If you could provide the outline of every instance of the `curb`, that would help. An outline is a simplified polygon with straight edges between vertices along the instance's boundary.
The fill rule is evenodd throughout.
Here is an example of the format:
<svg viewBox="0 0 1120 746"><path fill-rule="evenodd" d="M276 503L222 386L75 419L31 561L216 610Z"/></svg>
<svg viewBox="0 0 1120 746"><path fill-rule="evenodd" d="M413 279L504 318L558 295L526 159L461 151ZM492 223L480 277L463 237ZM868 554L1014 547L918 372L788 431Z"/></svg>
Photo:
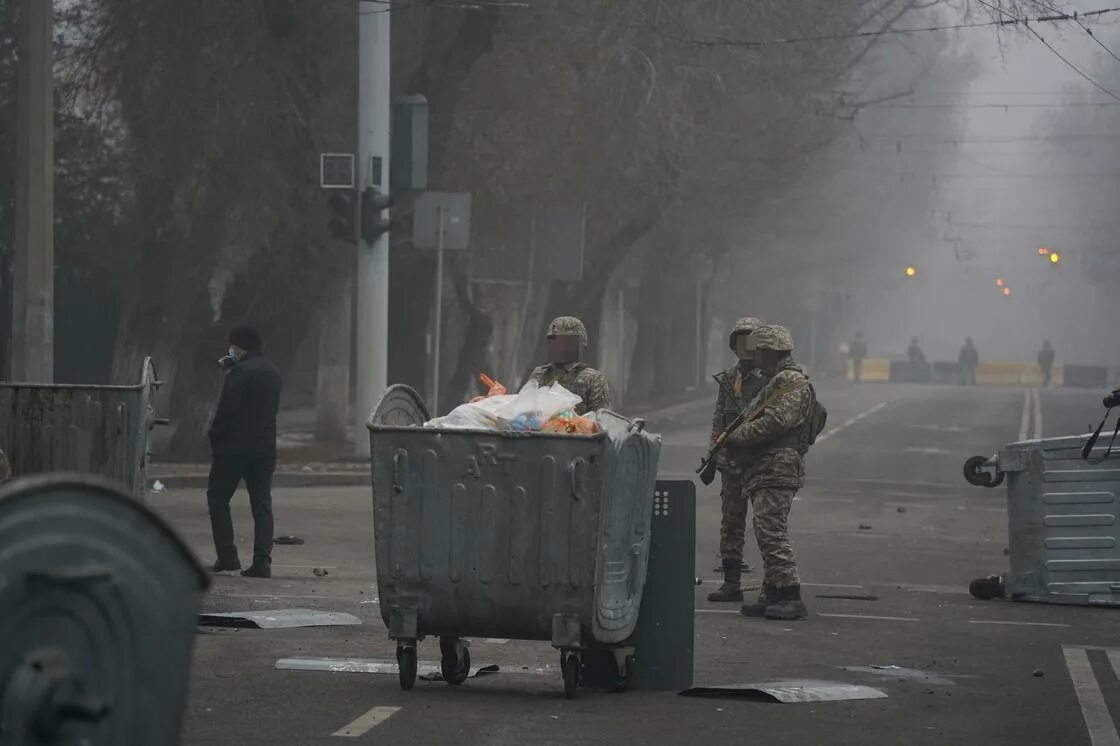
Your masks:
<svg viewBox="0 0 1120 746"><path fill-rule="evenodd" d="M367 470L360 472L275 472L272 482L273 489L289 489L319 487L351 487L370 486L372 477ZM149 475L149 482L159 481L168 489L184 490L189 489L205 490L208 485L208 474L202 473L155 476Z"/></svg>

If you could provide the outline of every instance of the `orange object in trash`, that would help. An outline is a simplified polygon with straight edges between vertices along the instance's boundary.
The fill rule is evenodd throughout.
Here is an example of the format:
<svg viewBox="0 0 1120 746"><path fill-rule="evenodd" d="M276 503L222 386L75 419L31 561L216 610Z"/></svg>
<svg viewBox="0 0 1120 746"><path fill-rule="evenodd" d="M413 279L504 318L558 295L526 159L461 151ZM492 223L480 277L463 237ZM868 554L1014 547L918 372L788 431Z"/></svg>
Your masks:
<svg viewBox="0 0 1120 746"><path fill-rule="evenodd" d="M551 433L590 435L600 432L598 424L590 417L575 415L568 410L552 417L542 426L541 431Z"/></svg>
<svg viewBox="0 0 1120 746"><path fill-rule="evenodd" d="M505 395L508 393L506 387L499 382L492 379L485 373L480 373L479 376L480 381L488 388L488 392L487 397Z"/></svg>

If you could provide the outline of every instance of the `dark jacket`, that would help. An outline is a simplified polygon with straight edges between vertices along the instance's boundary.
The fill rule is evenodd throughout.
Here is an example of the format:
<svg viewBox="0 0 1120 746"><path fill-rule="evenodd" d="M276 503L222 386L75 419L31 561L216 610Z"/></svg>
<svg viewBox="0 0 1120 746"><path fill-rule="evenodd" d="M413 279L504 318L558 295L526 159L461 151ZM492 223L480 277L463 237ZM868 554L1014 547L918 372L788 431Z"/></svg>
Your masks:
<svg viewBox="0 0 1120 746"><path fill-rule="evenodd" d="M247 353L228 372L209 433L211 451L214 456L276 457L276 422L282 385L280 373L272 363L258 353Z"/></svg>

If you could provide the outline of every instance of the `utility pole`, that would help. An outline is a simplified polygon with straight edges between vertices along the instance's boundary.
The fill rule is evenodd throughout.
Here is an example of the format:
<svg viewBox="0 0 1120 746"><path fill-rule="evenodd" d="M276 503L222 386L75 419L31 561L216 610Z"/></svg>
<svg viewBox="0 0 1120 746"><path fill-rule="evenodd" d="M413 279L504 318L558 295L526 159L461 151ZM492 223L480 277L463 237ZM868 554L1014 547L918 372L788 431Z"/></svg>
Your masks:
<svg viewBox="0 0 1120 746"><path fill-rule="evenodd" d="M20 7L18 85L18 114L16 160L16 203L11 366L11 380L41 383L53 383L54 305L53 185L53 2L49 0L23 0Z"/></svg>
<svg viewBox="0 0 1120 746"><path fill-rule="evenodd" d="M384 194L389 194L389 166L391 99L391 40L390 11L393 6L388 3L363 0L358 3L359 43L359 122L358 173L361 187L376 186ZM356 329L357 334L356 397L356 451L359 456L370 455L369 440L363 424L387 386L389 279L389 232L384 232L371 245L360 239L358 249L356 290L357 296Z"/></svg>

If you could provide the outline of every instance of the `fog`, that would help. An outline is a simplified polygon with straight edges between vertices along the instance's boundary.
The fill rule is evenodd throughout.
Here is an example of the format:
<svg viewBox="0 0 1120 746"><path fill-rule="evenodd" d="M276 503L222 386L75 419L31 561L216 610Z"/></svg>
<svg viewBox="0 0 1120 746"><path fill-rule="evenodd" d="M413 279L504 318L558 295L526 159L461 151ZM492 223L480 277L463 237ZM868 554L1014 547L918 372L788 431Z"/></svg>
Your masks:
<svg viewBox="0 0 1120 746"><path fill-rule="evenodd" d="M911 337L918 337L928 360L955 360L965 336L973 337L984 361L1032 361L1045 338L1053 341L1060 363L1120 365L1111 327L1112 285L1118 253L1109 236L1115 220L1120 108L1028 33L973 29L898 39L885 45L848 88L856 101L888 100L856 109L850 127L775 204L774 225L741 227L741 240L753 250L741 252L734 278L721 290L724 317L745 313L794 319L804 351L807 332L818 338L817 363L836 362L839 344L861 329L873 356L904 357ZM1120 64L1079 27L1044 28L1044 37L1073 64L1107 88L1120 88ZM1103 45L1120 47L1120 33L1114 23L1092 25ZM1041 246L1060 253L1057 266L1038 253ZM1009 297L996 285L999 278L1010 290Z"/></svg>

